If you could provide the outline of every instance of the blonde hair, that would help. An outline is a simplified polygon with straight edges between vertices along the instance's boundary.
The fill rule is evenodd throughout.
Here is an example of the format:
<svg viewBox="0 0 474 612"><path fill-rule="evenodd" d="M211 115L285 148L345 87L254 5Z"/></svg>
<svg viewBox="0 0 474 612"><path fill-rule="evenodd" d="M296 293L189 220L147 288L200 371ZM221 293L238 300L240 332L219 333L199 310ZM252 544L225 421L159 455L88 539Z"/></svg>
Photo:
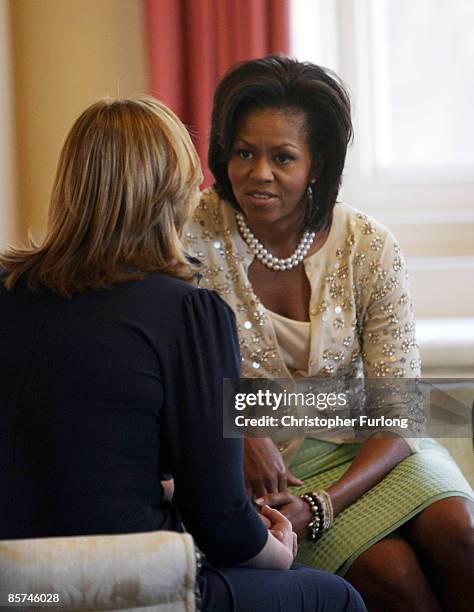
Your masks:
<svg viewBox="0 0 474 612"><path fill-rule="evenodd" d="M202 175L197 154L185 127L169 108L151 97L141 97L136 99L104 99L87 108L75 122L62 148L50 202L47 233L39 247L31 240L28 248L11 248L0 257L5 286L10 289L24 273L31 290L43 285L63 296L70 296L72 292L103 288L122 282L143 277L146 272L159 272L189 280L194 271L185 255L181 241L183 227L197 200Z"/></svg>

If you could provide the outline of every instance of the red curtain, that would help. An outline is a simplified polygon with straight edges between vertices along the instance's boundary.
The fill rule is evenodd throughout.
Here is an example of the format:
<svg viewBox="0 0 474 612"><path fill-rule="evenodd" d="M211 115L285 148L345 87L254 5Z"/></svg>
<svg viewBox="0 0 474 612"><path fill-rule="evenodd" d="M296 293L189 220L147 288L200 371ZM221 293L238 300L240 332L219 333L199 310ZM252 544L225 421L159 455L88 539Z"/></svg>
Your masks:
<svg viewBox="0 0 474 612"><path fill-rule="evenodd" d="M205 178L204 186L212 182L206 163L212 96L216 83L226 70L235 62L254 58L275 52L289 53L289 0L144 0L145 27L146 31L151 94L162 100L174 110L190 130L202 162Z"/></svg>

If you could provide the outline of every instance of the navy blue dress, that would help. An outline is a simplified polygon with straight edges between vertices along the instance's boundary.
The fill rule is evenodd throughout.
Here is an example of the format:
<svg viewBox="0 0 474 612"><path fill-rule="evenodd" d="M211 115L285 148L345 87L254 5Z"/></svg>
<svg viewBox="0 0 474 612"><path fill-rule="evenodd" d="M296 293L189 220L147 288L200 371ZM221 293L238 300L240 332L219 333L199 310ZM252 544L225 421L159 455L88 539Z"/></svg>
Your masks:
<svg viewBox="0 0 474 612"><path fill-rule="evenodd" d="M90 291L65 299L43 288L33 294L22 280L9 292L0 284L0 539L152 531L162 529L180 531L182 521L208 559L201 583L206 609L279 610L272 598L281 586L278 602L289 596L292 610L325 610L324 598L331 594L331 611L361 609L358 597L340 578L305 568L288 572L229 568L256 555L264 546L268 533L245 495L242 471L242 441L222 437L222 379L239 376L239 352L233 312L216 294L161 274L149 274L142 280L123 283L108 290ZM160 479L163 473L171 473L176 484L173 504L164 500ZM254 589L265 574L268 594ZM312 585L305 597L300 600L304 581Z"/></svg>

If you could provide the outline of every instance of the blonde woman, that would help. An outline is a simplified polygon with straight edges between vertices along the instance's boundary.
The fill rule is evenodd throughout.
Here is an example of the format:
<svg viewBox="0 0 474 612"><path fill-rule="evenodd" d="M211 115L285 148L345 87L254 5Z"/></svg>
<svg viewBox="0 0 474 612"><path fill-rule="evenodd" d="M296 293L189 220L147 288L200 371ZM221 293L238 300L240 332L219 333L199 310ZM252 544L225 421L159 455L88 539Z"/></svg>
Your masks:
<svg viewBox="0 0 474 612"><path fill-rule="evenodd" d="M242 473L242 446L239 440L223 440L220 405L222 378L239 376L238 346L233 312L213 291L195 289L189 282L195 272L182 251L181 236L183 225L197 200L201 172L197 157L185 128L168 108L150 97L133 100L103 100L91 106L77 119L63 147L52 194L47 234L41 245L9 250L0 257L0 367L2 372L0 454L0 539L182 529L182 520L208 558L199 579L204 610L301 610L364 610L356 592L340 578L305 568L288 571L295 555L295 538L288 520L277 511L266 507L261 519L246 499ZM176 485L173 503L165 500L159 479L162 472L172 473ZM243 566L218 570L214 565Z"/></svg>

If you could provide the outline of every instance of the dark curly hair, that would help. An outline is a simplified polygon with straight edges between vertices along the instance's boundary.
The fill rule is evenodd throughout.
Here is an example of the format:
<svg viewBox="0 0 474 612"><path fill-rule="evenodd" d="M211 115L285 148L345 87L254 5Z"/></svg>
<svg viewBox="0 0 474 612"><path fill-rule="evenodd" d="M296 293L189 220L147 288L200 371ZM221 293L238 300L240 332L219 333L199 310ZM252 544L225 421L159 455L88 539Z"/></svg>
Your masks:
<svg viewBox="0 0 474 612"><path fill-rule="evenodd" d="M217 86L214 96L208 162L215 179L214 187L218 194L239 210L227 172L227 167L238 123L246 113L257 108L273 108L305 111L307 118L307 140L318 179L313 188L312 202L308 201L305 223L305 229L318 230L329 224L340 186L347 148L353 134L349 96L340 79L329 70L308 62L303 62L281 55L271 55L258 59L238 63L229 70Z"/></svg>

